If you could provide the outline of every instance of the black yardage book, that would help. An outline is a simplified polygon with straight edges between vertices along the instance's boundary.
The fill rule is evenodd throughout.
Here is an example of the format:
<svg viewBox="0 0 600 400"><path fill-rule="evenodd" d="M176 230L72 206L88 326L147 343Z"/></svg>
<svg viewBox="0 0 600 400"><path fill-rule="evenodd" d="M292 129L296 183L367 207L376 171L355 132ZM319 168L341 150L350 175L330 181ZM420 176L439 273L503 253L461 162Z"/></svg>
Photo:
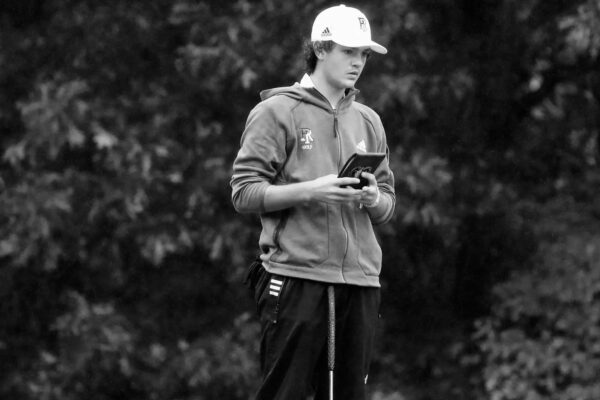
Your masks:
<svg viewBox="0 0 600 400"><path fill-rule="evenodd" d="M351 177L360 179L360 183L352 185L344 185L359 189L365 186L368 186L368 180L360 175L363 172L367 172L373 174L385 158L385 153L355 153L345 163L338 175L338 177Z"/></svg>

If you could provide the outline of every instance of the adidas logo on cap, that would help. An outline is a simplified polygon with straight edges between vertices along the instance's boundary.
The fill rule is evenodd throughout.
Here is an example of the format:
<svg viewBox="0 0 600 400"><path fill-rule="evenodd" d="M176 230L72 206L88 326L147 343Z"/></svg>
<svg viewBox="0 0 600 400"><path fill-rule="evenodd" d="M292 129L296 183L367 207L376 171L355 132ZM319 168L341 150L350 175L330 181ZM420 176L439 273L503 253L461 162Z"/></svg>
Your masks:
<svg viewBox="0 0 600 400"><path fill-rule="evenodd" d="M332 36L332 35L328 27L327 27L322 31L321 36L322 37L328 37Z"/></svg>

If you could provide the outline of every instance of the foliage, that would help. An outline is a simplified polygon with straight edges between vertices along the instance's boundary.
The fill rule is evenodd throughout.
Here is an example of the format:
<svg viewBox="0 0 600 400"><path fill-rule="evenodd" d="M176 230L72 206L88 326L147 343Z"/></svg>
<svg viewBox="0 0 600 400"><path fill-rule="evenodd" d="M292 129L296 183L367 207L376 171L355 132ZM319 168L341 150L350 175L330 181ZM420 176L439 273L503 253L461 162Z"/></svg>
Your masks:
<svg viewBox="0 0 600 400"><path fill-rule="evenodd" d="M111 304L89 304L78 293L69 293L68 298L72 308L57 319L53 327L58 337L58 347L56 352L42 350L29 368L21 374L12 374L9 384L14 394L20 397L50 400L90 398L94 399L129 398L139 399L156 398L175 398L212 399L217 398L248 399L246 391L255 385L257 368L256 363L257 355L256 340L258 325L254 322L249 322L249 314L244 314L234 320L233 329L220 336L211 334L189 343L183 340L168 347L159 342L146 343L140 341L141 332L130 324Z"/></svg>
<svg viewBox="0 0 600 400"><path fill-rule="evenodd" d="M600 371L600 330L598 323L600 316L600 246L600 237L596 222L592 222L570 212L566 214L564 201L556 201L547 207L540 225L546 230L540 234L547 238L540 249L538 259L531 269L514 275L511 279L495 288L496 301L490 317L480 320L475 334L483 359L485 389L493 399L596 399L600 394L597 378ZM565 220L569 229L556 223L556 219Z"/></svg>

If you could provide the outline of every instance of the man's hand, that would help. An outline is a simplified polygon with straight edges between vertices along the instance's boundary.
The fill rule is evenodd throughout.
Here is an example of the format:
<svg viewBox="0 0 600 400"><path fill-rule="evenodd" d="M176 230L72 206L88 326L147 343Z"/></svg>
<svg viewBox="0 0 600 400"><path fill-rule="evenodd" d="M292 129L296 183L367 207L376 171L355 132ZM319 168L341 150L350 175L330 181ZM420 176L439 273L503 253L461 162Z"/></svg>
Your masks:
<svg viewBox="0 0 600 400"><path fill-rule="evenodd" d="M373 206L377 203L379 196L379 191L376 179L374 175L366 172L362 172L361 176L367 179L369 184L363 187L361 193L359 201L362 204L366 206Z"/></svg>
<svg viewBox="0 0 600 400"><path fill-rule="evenodd" d="M373 174L363 173L363 176L369 181L369 185L361 189L355 189L348 185L352 185L360 183L360 179L347 177L341 178L334 174L322 176L313 180L290 184L282 185L271 185L266 189L263 203L265 212L270 212L280 210L305 204L309 202L323 202L333 204L342 204L346 203L359 204L363 204L367 206L372 206L377 203L378 193L377 183Z"/></svg>
<svg viewBox="0 0 600 400"><path fill-rule="evenodd" d="M323 176L309 182L310 199L313 201L317 201L336 204L351 202L360 202L364 192L363 190L355 189L349 186L345 187L340 187L342 186L356 184L360 181L358 178L351 178L347 177L343 178L338 178L336 174Z"/></svg>

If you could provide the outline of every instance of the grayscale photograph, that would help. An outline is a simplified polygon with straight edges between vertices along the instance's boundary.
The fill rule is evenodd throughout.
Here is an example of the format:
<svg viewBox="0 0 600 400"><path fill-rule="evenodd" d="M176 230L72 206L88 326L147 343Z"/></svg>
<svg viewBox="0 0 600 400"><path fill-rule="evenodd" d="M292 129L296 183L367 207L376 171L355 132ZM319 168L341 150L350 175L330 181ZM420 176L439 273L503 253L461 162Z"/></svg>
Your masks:
<svg viewBox="0 0 600 400"><path fill-rule="evenodd" d="M600 0L306 0L3 0L0 4L0 400L600 400Z"/></svg>

